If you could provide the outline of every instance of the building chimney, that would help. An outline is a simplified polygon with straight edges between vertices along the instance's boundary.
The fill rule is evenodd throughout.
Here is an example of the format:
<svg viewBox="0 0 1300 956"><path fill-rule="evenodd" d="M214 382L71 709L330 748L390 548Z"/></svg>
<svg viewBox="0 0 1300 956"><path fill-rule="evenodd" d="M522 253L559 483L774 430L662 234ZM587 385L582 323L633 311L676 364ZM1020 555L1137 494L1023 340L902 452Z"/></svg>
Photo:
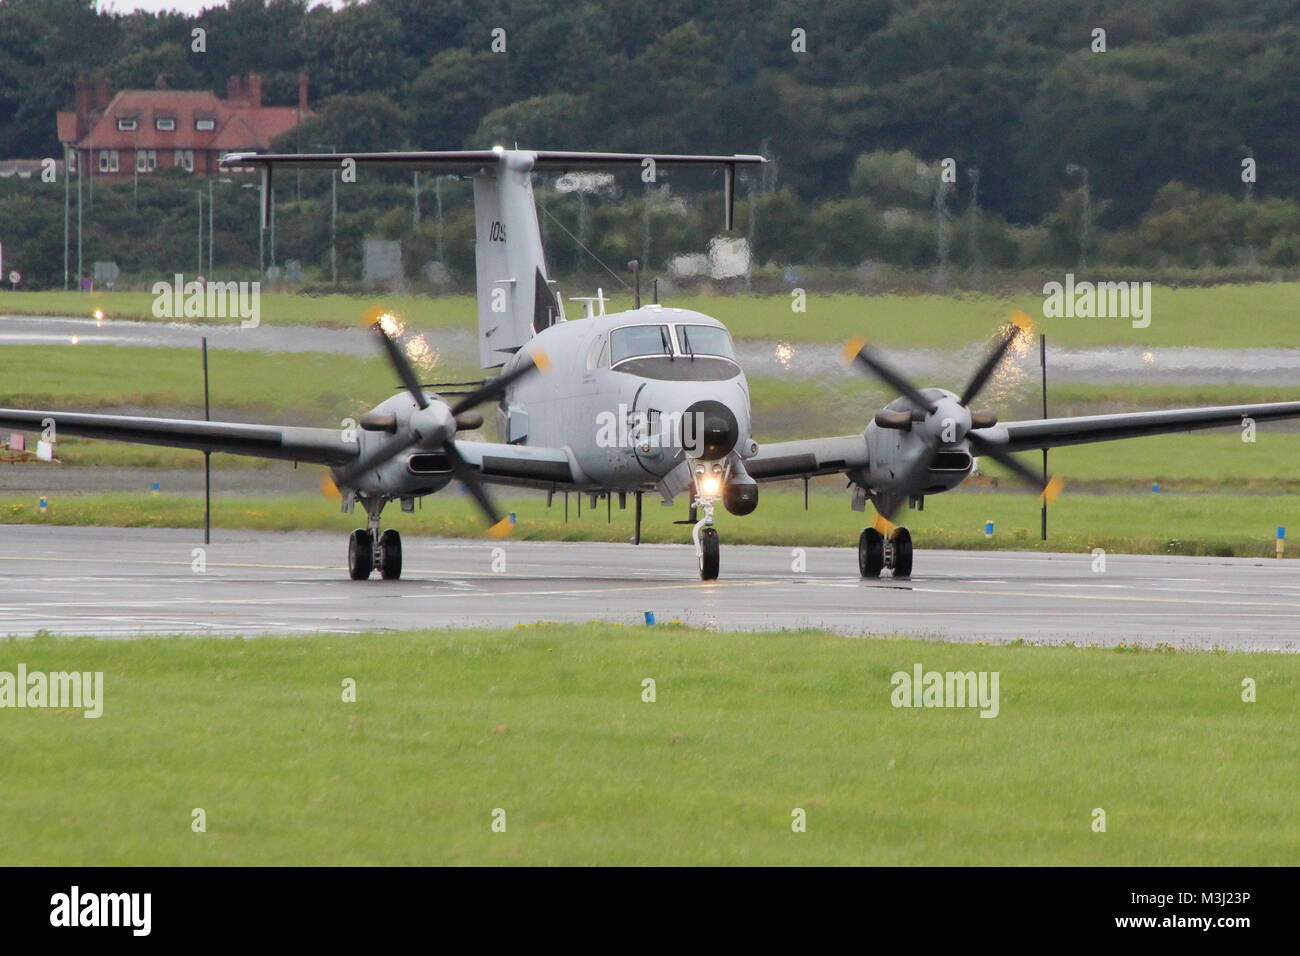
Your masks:
<svg viewBox="0 0 1300 956"><path fill-rule="evenodd" d="M233 75L228 78L226 98L228 102L234 103L245 98L242 90L242 77Z"/></svg>
<svg viewBox="0 0 1300 956"><path fill-rule="evenodd" d="M309 78L307 72L303 71L298 74L298 106L299 110L304 112L309 110Z"/></svg>
<svg viewBox="0 0 1300 956"><path fill-rule="evenodd" d="M79 124L84 123L91 111L91 88L85 71L79 71L75 83L75 111Z"/></svg>
<svg viewBox="0 0 1300 956"><path fill-rule="evenodd" d="M248 73L248 97L252 108L259 108L262 106L262 79L260 75L256 73Z"/></svg>
<svg viewBox="0 0 1300 956"><path fill-rule="evenodd" d="M111 99L111 86L108 77L101 77L97 82L96 86L95 105L96 109L103 110L107 108Z"/></svg>

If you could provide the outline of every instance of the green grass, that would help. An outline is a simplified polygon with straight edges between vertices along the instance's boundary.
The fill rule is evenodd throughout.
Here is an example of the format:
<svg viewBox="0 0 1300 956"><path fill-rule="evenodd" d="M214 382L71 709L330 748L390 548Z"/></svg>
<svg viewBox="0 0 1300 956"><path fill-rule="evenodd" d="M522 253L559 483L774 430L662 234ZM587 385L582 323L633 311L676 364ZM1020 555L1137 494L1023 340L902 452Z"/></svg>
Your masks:
<svg viewBox="0 0 1300 956"><path fill-rule="evenodd" d="M354 296L338 294L311 296L262 290L259 301L261 323L275 325L310 325L339 328L359 328L366 311L379 303L392 308L420 329L457 325L472 326L475 320L476 308L473 296L434 297L411 295ZM102 310L108 319L126 319L142 321L175 321L169 318L157 319L151 310L156 297L148 292L112 291L81 292L44 291L0 293L0 314L91 317L96 309ZM215 319L216 324L233 320Z"/></svg>
<svg viewBox="0 0 1300 956"><path fill-rule="evenodd" d="M0 349L0 403L7 407L93 409L118 405L203 407L203 385L199 349L135 347L68 347L35 346L7 346ZM218 419L229 419L230 410L291 411L315 417L313 423L333 425L343 417L369 409L393 393L399 382L390 365L378 355L360 357L323 353L278 353L209 350L210 397ZM427 374L438 379L466 380L467 370L441 367Z"/></svg>
<svg viewBox="0 0 1300 956"><path fill-rule="evenodd" d="M103 671L104 711L98 720L67 710L6 710L1 721L0 862L6 865L605 864L1297 865L1300 861L1300 823L1295 813L1300 660L1294 656L970 645L835 637L823 633L735 634L595 624L488 631L435 631L300 638L38 639L0 642L0 671ZM1000 715L984 720L972 709L895 709L890 675L919 663L927 670L999 672ZM1258 682L1258 703L1239 699L1246 676ZM791 832L793 809L806 811L806 833ZM345 678L356 680L356 703L340 699ZM1095 807L1107 813L1106 833L1091 830ZM656 702L642 702L644 679L656 681ZM206 814L206 833L190 828L195 807ZM490 830L496 808L505 810L506 832Z"/></svg>
<svg viewBox="0 0 1300 956"><path fill-rule="evenodd" d="M1043 318L1043 295L1027 294L1006 298L978 295L810 295L805 313L793 312L790 296L675 296L665 300L666 305L697 310L724 320L737 338L839 344L860 333L885 346L945 347L987 339L1015 307L1033 316L1054 346L1139 345L1145 347L1184 345L1225 348L1270 347L1300 340L1300 283L1259 283L1202 287L1154 287L1150 327L1135 330L1126 318ZM376 297L334 295L313 297L268 292L261 297L262 320L270 324L309 324L338 327L354 326L366 309L379 302L390 305L416 328L429 329L452 325L472 326L475 313L473 297L386 296ZM57 292L8 293L0 297L0 311L16 314L89 315L98 307L110 317L150 319L153 298L149 293L111 292L89 294ZM608 311L631 307L630 297L613 296ZM1062 281L1064 276L1044 273L1044 280Z"/></svg>
<svg viewBox="0 0 1300 956"><path fill-rule="evenodd" d="M1272 558L1277 526L1300 529L1300 505L1294 496L1229 494L1066 494L1050 507L1049 541L1039 540L1040 510L1033 495L1002 493L973 488L927 499L925 511L903 511L897 520L911 528L918 548L996 549L1083 552L1099 547L1118 553L1192 554ZM848 492L813 492L810 511L802 510L802 493L765 485L757 512L747 517L733 517L719 507L716 518L724 544L764 544L794 547L853 546L870 514L850 511ZM0 522L80 526L201 527L201 498L185 495L151 495L142 489L140 493L49 496L49 510L41 515L35 495L0 494ZM213 526L219 529L350 531L364 523L359 514L343 515L335 503L316 496L218 497L213 500ZM604 501L593 512L586 503L579 521L576 494L570 497L570 521L565 524L562 495L548 511L543 496L498 496L499 507L518 516L514 537L527 540L626 541L632 534L632 510L614 512L609 523ZM407 534L474 538L483 534L483 523L464 496L453 489L425 499L422 509L409 515L392 506L385 513L385 523ZM689 541L688 529L671 523L685 515L685 498L669 509L646 497L643 541L677 543ZM995 522L995 537L984 538L984 523ZM1300 555L1300 545L1292 544L1290 556Z"/></svg>

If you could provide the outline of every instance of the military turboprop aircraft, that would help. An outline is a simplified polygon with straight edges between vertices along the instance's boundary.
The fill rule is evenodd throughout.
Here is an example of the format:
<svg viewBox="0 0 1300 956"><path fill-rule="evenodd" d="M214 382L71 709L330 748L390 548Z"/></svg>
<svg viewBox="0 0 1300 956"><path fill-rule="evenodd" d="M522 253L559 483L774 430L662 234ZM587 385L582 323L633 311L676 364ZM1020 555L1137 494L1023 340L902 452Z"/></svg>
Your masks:
<svg viewBox="0 0 1300 956"><path fill-rule="evenodd" d="M860 575L909 577L914 559L910 532L892 521L904 503L949 490L973 473L976 455L992 457L1049 500L1061 490L1059 479L1042 479L1013 457L1014 452L1236 424L1246 417L1259 421L1300 417L1300 401L999 423L996 413L971 407L1029 320L1021 316L1009 327L960 393L916 386L861 339L846 346L846 356L900 395L876 413L861 434L759 444L751 436L749 388L725 326L704 314L657 304L568 322L548 276L532 191L532 173L600 168L719 167L723 170L726 226L731 227L736 169L765 162L760 156L701 156L496 150L359 154L230 154L223 167L261 169L263 226L267 225L272 169L426 169L474 177L478 336L481 367L501 372L453 403L421 383L393 336L395 324L381 312L372 316L372 327L405 387L361 418L358 431L0 408L0 426L36 429L48 418L67 434L328 465L346 512L360 502L368 520L349 540L348 565L352 579L401 576L401 541L396 529L380 530L381 511L393 499L411 511L418 497L435 493L457 478L471 494L497 534L509 532L484 483L636 498L636 541L640 540L641 494L656 491L668 502L689 492L692 537L702 580L718 578L720 558L713 508L720 499L731 514L748 515L759 505L758 482L844 473L853 489L854 511L873 501L878 517L859 536ZM459 440L455 433L482 425L476 406L496 401L501 442Z"/></svg>

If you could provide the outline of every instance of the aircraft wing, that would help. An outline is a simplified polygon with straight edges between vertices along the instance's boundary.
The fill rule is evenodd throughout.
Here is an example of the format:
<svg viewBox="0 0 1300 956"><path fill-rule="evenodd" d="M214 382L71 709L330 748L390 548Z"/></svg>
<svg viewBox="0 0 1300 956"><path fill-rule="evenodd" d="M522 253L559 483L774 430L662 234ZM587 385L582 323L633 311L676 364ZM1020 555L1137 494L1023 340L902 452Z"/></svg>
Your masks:
<svg viewBox="0 0 1300 956"><path fill-rule="evenodd" d="M548 448L466 440L456 440L456 449L469 464L478 469L484 482L524 487L547 488L575 484L577 471L568 452L561 448Z"/></svg>
<svg viewBox="0 0 1300 956"><path fill-rule="evenodd" d="M847 436L820 438L760 444L758 453L744 462L749 475L759 481L771 481L845 472L863 468L867 465L867 448L864 436L860 434Z"/></svg>
<svg viewBox="0 0 1300 956"><path fill-rule="evenodd" d="M358 444L345 442L340 429L281 426L128 416L0 408L0 426L38 432L44 429L46 420L53 420L56 434L86 437L337 466L353 461L358 453Z"/></svg>
<svg viewBox="0 0 1300 956"><path fill-rule="evenodd" d="M971 434L976 435L1011 452L1057 447L1210 428L1228 425L1239 425L1244 417L1258 422L1300 417L1300 402L1245 405L1109 414L1003 423L989 428L972 430Z"/></svg>

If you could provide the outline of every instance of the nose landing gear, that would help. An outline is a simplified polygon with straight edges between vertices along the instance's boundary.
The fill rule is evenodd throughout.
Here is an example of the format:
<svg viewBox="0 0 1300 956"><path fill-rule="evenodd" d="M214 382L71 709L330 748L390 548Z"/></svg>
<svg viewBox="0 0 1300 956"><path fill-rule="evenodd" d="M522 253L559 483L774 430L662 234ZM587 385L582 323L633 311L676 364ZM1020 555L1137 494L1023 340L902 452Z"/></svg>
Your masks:
<svg viewBox="0 0 1300 956"><path fill-rule="evenodd" d="M860 575L864 578L878 578L884 568L890 568L895 579L911 577L913 553L911 534L906 527L897 526L888 538L873 527L864 529L860 534L858 551Z"/></svg>
<svg viewBox="0 0 1300 956"><path fill-rule="evenodd" d="M700 576L702 581L713 581L718 578L720 565L720 549L718 532L713 526L713 503L710 499L696 502L703 510L703 517L693 526L692 535L700 568Z"/></svg>

